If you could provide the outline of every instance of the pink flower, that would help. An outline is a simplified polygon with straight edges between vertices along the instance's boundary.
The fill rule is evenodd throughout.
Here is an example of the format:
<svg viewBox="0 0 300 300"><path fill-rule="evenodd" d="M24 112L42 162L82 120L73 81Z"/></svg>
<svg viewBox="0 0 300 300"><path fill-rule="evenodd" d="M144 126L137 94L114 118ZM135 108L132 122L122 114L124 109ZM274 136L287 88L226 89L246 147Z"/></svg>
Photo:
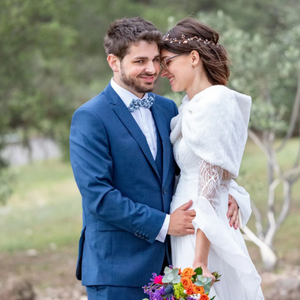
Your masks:
<svg viewBox="0 0 300 300"><path fill-rule="evenodd" d="M157 284L164 284L162 282L162 278L164 278L160 275L158 276L156 276L154 280L154 283Z"/></svg>

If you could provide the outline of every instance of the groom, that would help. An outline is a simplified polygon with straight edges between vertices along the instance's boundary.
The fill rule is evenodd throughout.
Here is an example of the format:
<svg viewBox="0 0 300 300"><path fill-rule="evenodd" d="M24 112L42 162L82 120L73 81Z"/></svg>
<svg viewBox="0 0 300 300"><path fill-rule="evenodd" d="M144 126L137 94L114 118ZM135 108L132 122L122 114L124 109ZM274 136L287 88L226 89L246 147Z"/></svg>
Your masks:
<svg viewBox="0 0 300 300"><path fill-rule="evenodd" d="M144 298L142 287L149 281L152 272L160 273L164 265L170 263L169 242L169 235L182 235L195 233L192 223L196 211L189 209L192 204L191 200L168 216L169 208L174 188L175 166L172 149L169 138L170 130L170 121L177 113L177 108L173 101L152 93L153 88L160 71L159 44L162 35L151 22L138 18L118 20L111 24L104 39L104 45L107 55L107 60L114 74L108 86L97 96L80 107L73 115L70 137L70 156L75 179L82 196L83 226L79 246L79 255L76 273L77 278L87 287L88 299L115 299L132 300ZM237 207L235 203L230 214L234 214L232 219L236 219Z"/></svg>

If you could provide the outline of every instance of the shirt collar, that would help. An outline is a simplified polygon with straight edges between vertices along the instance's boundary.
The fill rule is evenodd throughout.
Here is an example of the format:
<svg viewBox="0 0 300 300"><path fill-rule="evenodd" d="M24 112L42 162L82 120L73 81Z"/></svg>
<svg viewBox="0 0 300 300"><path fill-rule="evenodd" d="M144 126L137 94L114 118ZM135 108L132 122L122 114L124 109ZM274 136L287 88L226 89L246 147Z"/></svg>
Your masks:
<svg viewBox="0 0 300 300"><path fill-rule="evenodd" d="M133 99L139 99L138 97L129 91L125 89L116 83L112 77L110 84L111 82L111 86L118 95L120 97L127 107L128 107ZM148 93L145 93L143 97L140 99L148 98Z"/></svg>

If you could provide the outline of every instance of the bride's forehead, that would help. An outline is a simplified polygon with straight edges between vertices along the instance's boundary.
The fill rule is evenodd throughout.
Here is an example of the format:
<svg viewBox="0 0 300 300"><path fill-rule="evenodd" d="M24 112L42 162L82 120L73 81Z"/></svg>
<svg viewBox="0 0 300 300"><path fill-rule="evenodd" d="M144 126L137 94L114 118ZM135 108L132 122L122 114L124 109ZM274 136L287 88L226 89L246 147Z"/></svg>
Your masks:
<svg viewBox="0 0 300 300"><path fill-rule="evenodd" d="M171 57L175 55L175 53L173 53L164 49L163 48L160 52L160 57L162 58L166 58Z"/></svg>

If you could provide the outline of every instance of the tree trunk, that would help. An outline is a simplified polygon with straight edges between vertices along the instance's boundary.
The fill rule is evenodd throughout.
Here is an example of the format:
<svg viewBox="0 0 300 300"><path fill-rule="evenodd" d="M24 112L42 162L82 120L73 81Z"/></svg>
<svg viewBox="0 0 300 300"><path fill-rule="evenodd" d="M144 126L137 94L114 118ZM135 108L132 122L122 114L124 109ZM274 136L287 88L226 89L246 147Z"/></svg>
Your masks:
<svg viewBox="0 0 300 300"><path fill-rule="evenodd" d="M262 240L257 237L246 225L243 229L243 231L249 239L253 242L259 247L261 255L265 270L269 271L273 271L275 268L278 258L274 250L266 243Z"/></svg>

